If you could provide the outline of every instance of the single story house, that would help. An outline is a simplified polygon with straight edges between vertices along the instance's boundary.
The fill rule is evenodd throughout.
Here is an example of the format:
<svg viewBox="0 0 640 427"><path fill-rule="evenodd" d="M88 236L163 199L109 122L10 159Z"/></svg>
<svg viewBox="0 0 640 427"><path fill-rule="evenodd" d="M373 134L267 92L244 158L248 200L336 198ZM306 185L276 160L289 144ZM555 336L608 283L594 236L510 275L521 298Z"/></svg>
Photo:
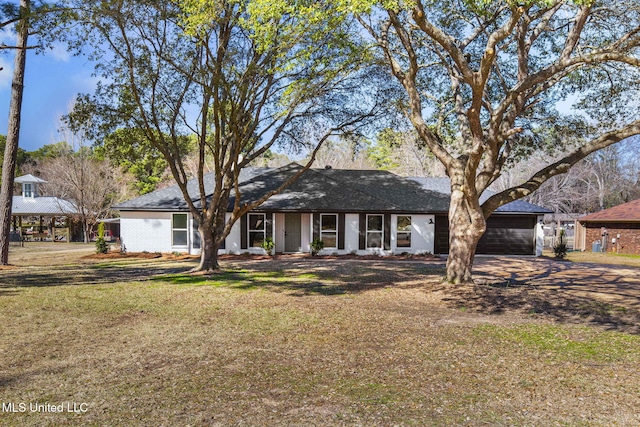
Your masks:
<svg viewBox="0 0 640 427"><path fill-rule="evenodd" d="M261 244L268 236L274 239L276 252L286 253L309 252L311 242L317 238L324 242L323 254L355 254L448 253L448 231L447 214L450 197L447 183L443 180L408 179L381 170L345 170L326 168L306 170L300 178L279 194L274 195L253 211L246 214L235 224L220 250L221 253L264 253ZM121 213L121 241L128 251L180 252L199 253L200 243L197 227L177 185L153 192L115 206ZM524 254L529 255L542 254L542 217L547 210L518 200L502 207L488 220L488 229L479 248L479 253ZM244 203L254 201L300 170L301 166L294 163L280 168L249 168L242 171L239 185ZM213 191L212 177L207 175L205 185L207 195ZM189 194L197 194L197 182L189 182ZM234 205L231 199L229 209Z"/></svg>
<svg viewBox="0 0 640 427"><path fill-rule="evenodd" d="M631 254L640 254L640 199L633 201L578 218L576 226L575 239L576 249Z"/></svg>

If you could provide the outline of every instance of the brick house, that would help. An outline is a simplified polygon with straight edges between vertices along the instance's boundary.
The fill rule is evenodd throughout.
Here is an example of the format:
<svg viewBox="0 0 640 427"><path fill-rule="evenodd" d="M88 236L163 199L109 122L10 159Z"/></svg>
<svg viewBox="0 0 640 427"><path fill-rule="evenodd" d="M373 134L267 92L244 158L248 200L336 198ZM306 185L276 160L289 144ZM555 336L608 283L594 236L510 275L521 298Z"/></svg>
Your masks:
<svg viewBox="0 0 640 427"><path fill-rule="evenodd" d="M629 254L640 254L640 199L578 218L576 226L576 249L590 251L598 248L597 242L603 252L613 252Z"/></svg>

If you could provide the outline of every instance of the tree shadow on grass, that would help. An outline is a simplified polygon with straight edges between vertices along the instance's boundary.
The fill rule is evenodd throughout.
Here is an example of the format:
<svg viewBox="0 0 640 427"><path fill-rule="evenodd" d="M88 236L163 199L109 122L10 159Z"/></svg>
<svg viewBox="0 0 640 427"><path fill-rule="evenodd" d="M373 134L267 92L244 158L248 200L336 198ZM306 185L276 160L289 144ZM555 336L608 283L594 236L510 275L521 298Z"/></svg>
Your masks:
<svg viewBox="0 0 640 427"><path fill-rule="evenodd" d="M21 288L108 284L120 282L143 282L149 280L187 286L222 286L245 291L261 289L277 292L287 292L294 296L317 295L333 296L367 291L392 286L420 286L419 278L424 274L443 273L438 268L418 262L355 260L286 260L258 259L223 264L223 269L213 274L189 274L196 263L191 261L142 260L110 261L101 263L43 267L24 267L0 272L0 296L14 294Z"/></svg>
<svg viewBox="0 0 640 427"><path fill-rule="evenodd" d="M172 274L153 277L153 281L163 281L178 285L226 287L246 291L261 289L273 292L286 292L293 296L322 295L331 296L365 292L388 287L423 287L424 274L442 276L443 271L441 267L417 262L409 263L405 262L342 260L331 260L310 261L304 260L271 260L248 263L235 263L233 267L216 273L204 275L200 274Z"/></svg>
<svg viewBox="0 0 640 427"><path fill-rule="evenodd" d="M95 265L81 265L23 268L0 272L0 295L9 295L16 290L6 289L11 288L48 287L55 286L84 285L107 284L119 282L144 281L156 275L184 273L194 267L187 263L175 262L171 264L160 265L153 263L147 263L136 265L111 265L107 264Z"/></svg>
<svg viewBox="0 0 640 427"><path fill-rule="evenodd" d="M492 315L516 313L547 318L564 323L589 324L607 329L635 334L640 334L640 311L638 307L640 300L640 283L629 279L626 270L553 262L544 264L547 268L531 271L516 271L507 267L497 273L480 272L477 276L475 285L454 287L444 285L439 288L445 293L443 301L451 307Z"/></svg>

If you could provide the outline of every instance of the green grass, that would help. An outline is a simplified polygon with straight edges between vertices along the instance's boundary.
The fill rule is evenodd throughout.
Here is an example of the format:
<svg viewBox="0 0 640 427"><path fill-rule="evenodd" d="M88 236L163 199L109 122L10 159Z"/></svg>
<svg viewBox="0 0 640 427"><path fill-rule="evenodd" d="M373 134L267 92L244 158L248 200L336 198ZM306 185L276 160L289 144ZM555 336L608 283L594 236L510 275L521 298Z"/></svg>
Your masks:
<svg viewBox="0 0 640 427"><path fill-rule="evenodd" d="M482 326L477 328L476 335L485 337L489 335L513 345L519 345L525 347L525 351L533 351L541 355L552 356L556 362L566 362L587 363L592 362L623 363L635 359L640 348L638 339L634 336L610 332L604 332L584 327L569 328L555 325L523 325L511 328L504 328L493 326Z"/></svg>
<svg viewBox="0 0 640 427"><path fill-rule="evenodd" d="M630 254L618 254L610 252L606 253L598 253L574 251L568 253L566 259L573 262L585 262L598 263L629 266L640 267L640 255Z"/></svg>
<svg viewBox="0 0 640 427"><path fill-rule="evenodd" d="M225 287L230 287L235 289L248 291L258 289L263 289L269 287L279 287L298 288L305 287L310 289L315 287L319 293L322 285L318 283L319 276L313 273L297 274L293 272L279 271L260 271L260 272L236 269L222 271L208 276L201 275L177 274L164 275L151 279L160 282L167 282L178 285Z"/></svg>

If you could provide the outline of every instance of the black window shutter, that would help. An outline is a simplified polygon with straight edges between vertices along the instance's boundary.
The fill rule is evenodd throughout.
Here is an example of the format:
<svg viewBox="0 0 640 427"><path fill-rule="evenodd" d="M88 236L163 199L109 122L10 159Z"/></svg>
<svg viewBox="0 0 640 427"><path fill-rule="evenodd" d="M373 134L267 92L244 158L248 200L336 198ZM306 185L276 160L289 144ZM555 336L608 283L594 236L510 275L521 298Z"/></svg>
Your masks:
<svg viewBox="0 0 640 427"><path fill-rule="evenodd" d="M366 247L366 214L360 214L359 217L359 249L363 251Z"/></svg>
<svg viewBox="0 0 640 427"><path fill-rule="evenodd" d="M226 236L222 241L219 247L219 249L223 249L222 250L226 249L226 238L229 236ZM226 225L226 218L225 220L225 227Z"/></svg>
<svg viewBox="0 0 640 427"><path fill-rule="evenodd" d="M199 225L197 220L196 218L192 218L192 245L193 249L200 249L201 247L201 241L200 234L198 229Z"/></svg>
<svg viewBox="0 0 640 427"><path fill-rule="evenodd" d="M265 214L266 218L265 224L266 228L266 238L273 238L273 213L270 212Z"/></svg>
<svg viewBox="0 0 640 427"><path fill-rule="evenodd" d="M345 249L345 215L344 213L340 213L339 215L338 213L338 249Z"/></svg>
<svg viewBox="0 0 640 427"><path fill-rule="evenodd" d="M320 237L320 214L318 213L313 213L313 240L321 238Z"/></svg>
<svg viewBox="0 0 640 427"><path fill-rule="evenodd" d="M391 244L391 214L384 214L384 250L390 250Z"/></svg>
<svg viewBox="0 0 640 427"><path fill-rule="evenodd" d="M240 219L241 245L241 249L247 249L248 247L248 218L247 214L244 214Z"/></svg>

